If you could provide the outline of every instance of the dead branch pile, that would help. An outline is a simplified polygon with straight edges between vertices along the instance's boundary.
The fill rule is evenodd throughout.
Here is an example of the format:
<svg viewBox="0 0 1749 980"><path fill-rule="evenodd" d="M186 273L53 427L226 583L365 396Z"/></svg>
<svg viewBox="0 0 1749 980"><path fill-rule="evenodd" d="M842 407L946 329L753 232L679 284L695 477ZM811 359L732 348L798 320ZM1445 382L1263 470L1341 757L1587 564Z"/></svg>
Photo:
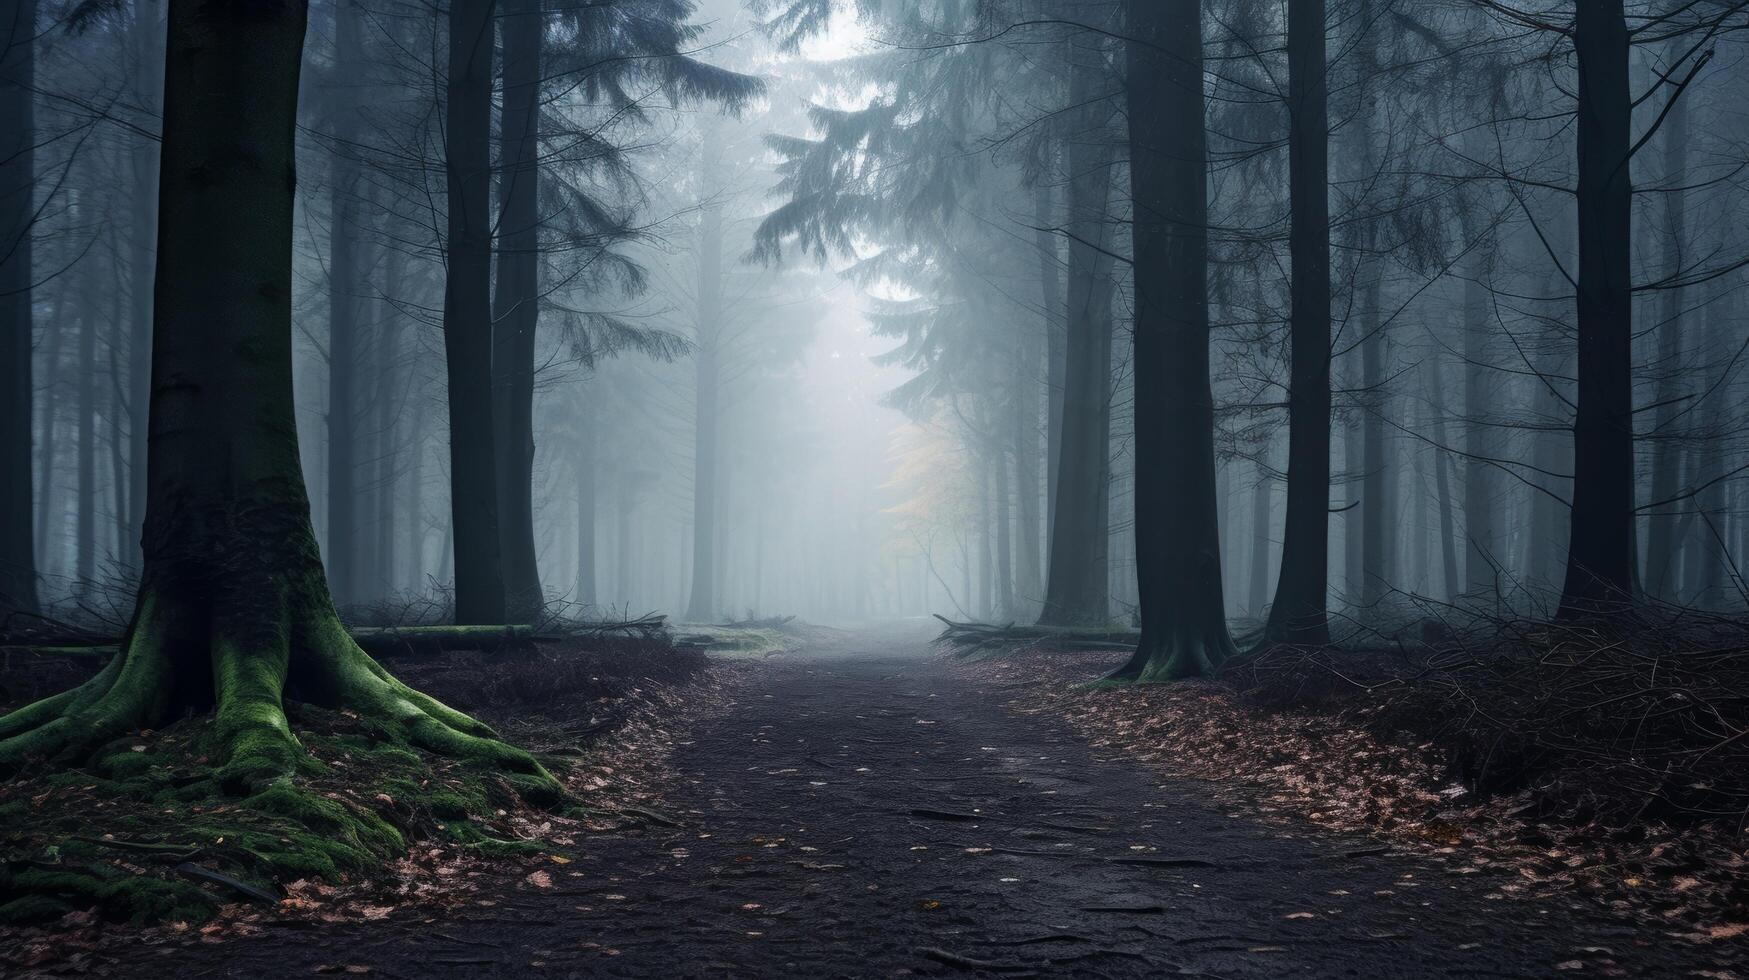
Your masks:
<svg viewBox="0 0 1749 980"><path fill-rule="evenodd" d="M1345 650L1274 647L1237 659L1223 673L1245 693L1274 707L1334 711L1378 734L1406 734L1444 750L1455 775L1476 792L1495 794L1529 791L1539 811L1622 828L1645 818L1722 821L1741 831L1749 821L1749 623L1726 616L1669 610L1647 614L1632 624L1608 626L1476 618L1456 626L1450 616L1421 631L1423 643L1391 649Z"/></svg>

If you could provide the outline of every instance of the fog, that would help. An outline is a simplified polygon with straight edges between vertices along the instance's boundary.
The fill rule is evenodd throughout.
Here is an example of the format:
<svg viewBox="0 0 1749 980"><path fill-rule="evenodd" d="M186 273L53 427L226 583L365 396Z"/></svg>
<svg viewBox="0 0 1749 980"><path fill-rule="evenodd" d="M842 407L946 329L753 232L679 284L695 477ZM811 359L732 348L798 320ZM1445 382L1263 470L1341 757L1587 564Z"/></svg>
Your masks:
<svg viewBox="0 0 1749 980"><path fill-rule="evenodd" d="M1147 625L1136 560L1218 527L1218 544L1155 578L1237 623L1306 616L1346 636L1434 608L1549 616L1595 585L1661 602L1733 610L1744 605L1744 314L1745 14L1737 3L1626 4L1620 60L1574 43L1574 4L1356 0L1318 4L1315 43L1277 1L1213 0L1202 7L1201 127L1175 130L1168 100L1135 103L1168 58L1114 2L1039 0L505 2L487 19L467 117L452 12L409 0L323 0L311 6L299 101L292 304L297 433L312 517L336 606L356 621L472 618L457 571L489 570L509 621L660 614L703 623L788 615L827 624L906 617ZM29 97L33 169L5 178L8 357L30 396L8 466L30 475L6 533L11 602L62 620L128 621L141 559L163 54L161 3L37 4ZM1137 146L1167 173L1194 155L1207 223L1171 211L1164 265L1143 241L1156 220ZM1165 335L1202 339L1143 361L1156 309ZM1210 388L1205 425L1192 402L1199 374Z"/></svg>

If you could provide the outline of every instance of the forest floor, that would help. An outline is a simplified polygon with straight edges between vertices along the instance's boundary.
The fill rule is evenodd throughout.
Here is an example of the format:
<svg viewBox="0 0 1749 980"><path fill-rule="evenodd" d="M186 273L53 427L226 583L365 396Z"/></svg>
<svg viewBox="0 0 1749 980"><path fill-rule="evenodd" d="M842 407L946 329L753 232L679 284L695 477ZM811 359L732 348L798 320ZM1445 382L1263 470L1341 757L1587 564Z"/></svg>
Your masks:
<svg viewBox="0 0 1749 980"><path fill-rule="evenodd" d="M974 669L935 654L922 628L846 635L761 661L716 667L736 674L717 704L676 733L661 785L646 786L676 826L647 823L590 834L565 862L472 867L465 899L440 907L407 904L363 921L318 922L265 915L246 930L152 934L152 945L107 942L79 965L85 970L140 976L807 976L989 975L1204 976L1739 976L1735 941L1676 939L1583 895L1504 895L1497 869L1462 874L1445 856L1310 822L1250 791L1175 775L1114 742L1097 746L1058 710L1040 710L1037 691L1061 679L1048 671Z"/></svg>

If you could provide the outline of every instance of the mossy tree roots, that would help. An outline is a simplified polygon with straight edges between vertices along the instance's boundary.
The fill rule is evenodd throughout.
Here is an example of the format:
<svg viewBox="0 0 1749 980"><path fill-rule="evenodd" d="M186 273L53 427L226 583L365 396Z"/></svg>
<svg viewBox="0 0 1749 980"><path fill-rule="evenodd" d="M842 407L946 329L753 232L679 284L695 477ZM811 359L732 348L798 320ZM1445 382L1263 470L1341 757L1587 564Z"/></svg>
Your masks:
<svg viewBox="0 0 1749 980"><path fill-rule="evenodd" d="M1101 680L1099 684L1150 683L1163 683L1211 676L1236 651L1222 623L1222 628L1211 631L1193 629L1149 631L1145 629L1135 654L1120 668Z"/></svg>
<svg viewBox="0 0 1749 980"><path fill-rule="evenodd" d="M530 802L548 806L562 798L561 786L531 754L501 742L488 726L400 682L354 644L326 601L291 602L299 590L284 590L275 616L255 605L246 615L228 616L195 601L159 597L146 590L120 653L99 673L82 685L0 717L0 771L17 772L34 760L76 766L108 743L144 729L158 727L191 710L212 709L211 749L222 783L236 791L257 791L311 763L286 720L286 698L355 714L380 740L412 746L499 772Z"/></svg>

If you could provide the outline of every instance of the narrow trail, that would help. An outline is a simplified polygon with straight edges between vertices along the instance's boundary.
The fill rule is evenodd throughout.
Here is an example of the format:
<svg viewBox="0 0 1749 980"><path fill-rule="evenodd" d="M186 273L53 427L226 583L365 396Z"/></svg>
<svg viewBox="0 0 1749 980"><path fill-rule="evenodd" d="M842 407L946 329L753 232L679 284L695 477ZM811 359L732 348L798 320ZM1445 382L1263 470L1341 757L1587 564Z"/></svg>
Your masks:
<svg viewBox="0 0 1749 980"><path fill-rule="evenodd" d="M703 726L674 760L683 782L668 808L685 826L595 837L575 864L554 868L552 888L506 881L490 907L473 906L433 923L403 911L382 922L323 930L274 924L257 937L132 962L132 970L183 976L297 976L348 965L369 967L370 976L758 976L1029 975L1276 977L1541 976L1584 968L1585 974L1682 976L1699 964L1694 951L1599 913L1486 897L1488 884L1310 827L1265 825L1229 815L1194 784L1169 783L1121 759L1102 759L1060 725L1003 711L1001 692L982 688L931 656L922 638L854 635L840 648L807 651L765 664L731 710Z"/></svg>

